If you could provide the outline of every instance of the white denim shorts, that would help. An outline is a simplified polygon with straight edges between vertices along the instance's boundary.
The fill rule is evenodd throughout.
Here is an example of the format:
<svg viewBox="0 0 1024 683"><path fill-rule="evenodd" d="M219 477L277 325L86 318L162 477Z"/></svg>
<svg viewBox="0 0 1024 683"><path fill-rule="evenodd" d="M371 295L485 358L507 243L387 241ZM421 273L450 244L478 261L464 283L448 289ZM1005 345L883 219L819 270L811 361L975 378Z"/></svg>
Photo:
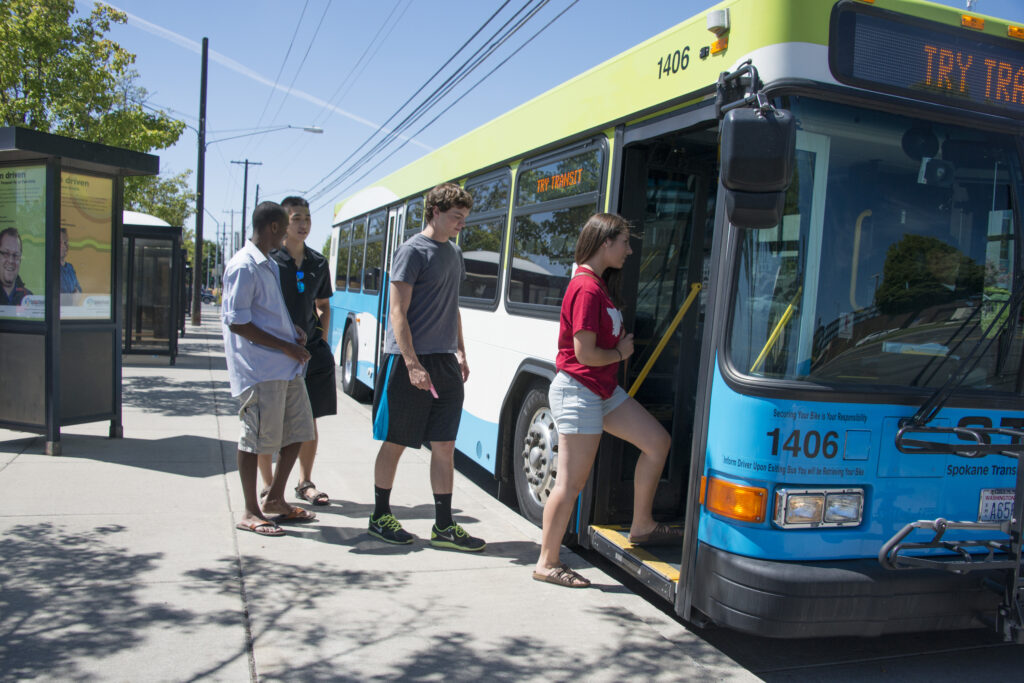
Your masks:
<svg viewBox="0 0 1024 683"><path fill-rule="evenodd" d="M618 385L610 398L604 399L569 375L559 371L549 387L549 402L559 434L599 434L603 432L603 418L624 403L630 396Z"/></svg>

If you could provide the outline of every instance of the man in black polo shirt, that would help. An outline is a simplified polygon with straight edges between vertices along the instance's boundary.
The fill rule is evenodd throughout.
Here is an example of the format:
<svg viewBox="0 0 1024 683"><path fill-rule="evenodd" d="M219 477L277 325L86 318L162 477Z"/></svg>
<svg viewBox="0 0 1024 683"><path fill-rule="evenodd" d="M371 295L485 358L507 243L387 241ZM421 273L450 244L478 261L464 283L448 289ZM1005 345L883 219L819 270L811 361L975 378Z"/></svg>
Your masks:
<svg viewBox="0 0 1024 683"><path fill-rule="evenodd" d="M289 221L283 247L270 252L270 256L279 266L282 293L293 322L306 332L308 350L311 355L306 371L305 381L314 418L337 414L337 395L334 358L326 338L330 320L330 298L333 292L328 263L326 257L305 245L311 226L311 219L308 202L303 198L291 196L284 199L280 204L288 214ZM328 505L329 495L318 490L312 480L312 469L317 450L318 434L315 429L313 441L303 443L298 456L299 483L295 488L296 495L305 501L317 505ZM260 454L259 467L264 484L268 489L273 479L271 454Z"/></svg>

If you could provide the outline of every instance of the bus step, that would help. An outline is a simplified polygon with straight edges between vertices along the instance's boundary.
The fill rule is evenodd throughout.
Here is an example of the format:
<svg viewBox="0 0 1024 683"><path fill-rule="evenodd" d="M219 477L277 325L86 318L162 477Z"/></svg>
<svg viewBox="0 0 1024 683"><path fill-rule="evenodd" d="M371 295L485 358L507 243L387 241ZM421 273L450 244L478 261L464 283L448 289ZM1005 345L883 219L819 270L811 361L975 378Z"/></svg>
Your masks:
<svg viewBox="0 0 1024 683"><path fill-rule="evenodd" d="M652 548L642 548L633 546L628 539L628 526L620 525L591 525L588 529L590 547L636 578L649 588L669 602L674 601L679 578L679 569L681 558L681 545Z"/></svg>

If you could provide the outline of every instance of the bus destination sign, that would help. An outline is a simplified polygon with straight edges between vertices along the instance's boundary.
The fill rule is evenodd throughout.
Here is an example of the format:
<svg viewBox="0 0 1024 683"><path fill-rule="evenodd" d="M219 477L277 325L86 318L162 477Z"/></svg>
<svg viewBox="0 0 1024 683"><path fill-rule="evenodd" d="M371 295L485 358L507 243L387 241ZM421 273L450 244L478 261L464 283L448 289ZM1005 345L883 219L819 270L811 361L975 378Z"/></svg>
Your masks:
<svg viewBox="0 0 1024 683"><path fill-rule="evenodd" d="M861 87L998 115L1024 118L1024 42L998 39L959 28L887 13L870 13L863 8L846 5L838 8L832 22L829 59L832 72L840 82Z"/></svg>

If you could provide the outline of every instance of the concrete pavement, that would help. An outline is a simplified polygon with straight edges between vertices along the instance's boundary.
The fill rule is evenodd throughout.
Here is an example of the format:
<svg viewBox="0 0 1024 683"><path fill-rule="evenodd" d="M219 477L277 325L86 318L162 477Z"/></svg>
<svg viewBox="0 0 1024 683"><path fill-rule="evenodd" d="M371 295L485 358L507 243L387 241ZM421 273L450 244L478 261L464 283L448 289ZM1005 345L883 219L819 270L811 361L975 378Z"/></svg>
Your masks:
<svg viewBox="0 0 1024 683"><path fill-rule="evenodd" d="M370 437L370 407L340 396L340 415L319 420L321 440L314 481L333 498L329 507L314 507L319 523L289 528L287 538L265 538L233 528L243 501L235 464L238 421L230 395L216 308L203 306L204 325L187 329L175 367L164 357L124 357L124 439L106 439L108 422L64 428L62 456L43 456L43 437L0 429L0 679L85 680L584 680L757 680L749 672L610 577L564 548L562 558L593 581L593 589L571 590L532 581L530 575L539 547L539 530L456 472L455 519L489 543L482 555L436 550L428 544L433 515L426 450L406 451L391 497L395 514L418 539L412 546L391 546L370 538L365 531L373 497L372 474L377 445Z"/></svg>

